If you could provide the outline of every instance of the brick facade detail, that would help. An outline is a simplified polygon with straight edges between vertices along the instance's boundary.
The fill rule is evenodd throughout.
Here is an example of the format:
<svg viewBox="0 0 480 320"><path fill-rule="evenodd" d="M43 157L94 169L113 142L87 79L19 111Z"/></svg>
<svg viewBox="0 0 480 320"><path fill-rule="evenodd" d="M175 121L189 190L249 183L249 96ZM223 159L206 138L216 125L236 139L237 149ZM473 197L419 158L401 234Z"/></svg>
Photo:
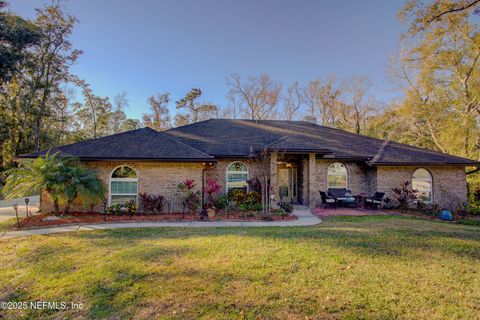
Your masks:
<svg viewBox="0 0 480 320"><path fill-rule="evenodd" d="M402 182L411 180L414 171L420 167L392 166L385 166L371 167L361 163L340 161L333 159L315 159L314 153L304 157L298 161L298 201L311 207L319 206L321 202L319 191L328 189L327 182L327 174L328 166L334 162L341 162L346 166L348 173L348 187L354 194L365 193L371 195L376 191L385 192L388 197L392 197L392 188L400 186ZM107 191L106 197L108 197L109 178L114 169L121 165L129 165L137 172L139 193L151 193L160 194L165 197L167 205L166 211L182 211L182 206L180 196L177 190L177 185L186 179L195 179L198 190L201 190L201 180L203 167L201 163L113 161L83 162L96 171L99 177L103 182ZM467 187L464 167L446 166L440 167L423 167L432 173L434 201L442 207L454 208L458 205L467 201ZM222 187L222 194L226 193L226 171L229 164L236 161L241 161L247 165L249 172L249 178L257 177L270 176L271 182L271 189L274 195L273 207L278 200L277 167L278 156L275 154L265 161L255 161L243 158L235 159L219 159L214 167L205 171L205 177L216 180ZM53 207L48 194L42 193L41 198L41 211L52 211ZM88 211L90 205L78 201L72 206L72 211ZM101 201L95 204L94 210L101 212L103 206Z"/></svg>

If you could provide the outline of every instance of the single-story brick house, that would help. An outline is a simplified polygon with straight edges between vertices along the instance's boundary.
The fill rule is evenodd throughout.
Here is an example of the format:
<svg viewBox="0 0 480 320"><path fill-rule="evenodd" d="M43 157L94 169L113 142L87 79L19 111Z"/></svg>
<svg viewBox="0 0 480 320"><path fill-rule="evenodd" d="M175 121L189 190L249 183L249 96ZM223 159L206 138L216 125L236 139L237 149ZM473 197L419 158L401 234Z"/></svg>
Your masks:
<svg viewBox="0 0 480 320"><path fill-rule="evenodd" d="M348 188L355 194L365 193L371 195L377 191L384 192L388 195L393 187L399 187L403 181L411 181L414 188L421 190L424 198L443 207L452 208L467 201L466 167L477 167L479 162L391 141L372 138L303 121L243 120L212 119L160 132L146 128L131 131L54 148L50 152L59 152L77 157L88 166L96 170L106 187L109 204L137 199L139 193L154 193L163 195L171 207L180 207L176 186L185 179L194 179L201 186L202 177L215 179L223 188L223 192L236 188L248 188L247 180L255 177L270 176L273 201L278 201L281 187L290 201L314 207L321 202L319 191L331 188ZM41 198L41 209L52 210L46 195ZM47 150L18 157L32 158L46 154ZM87 205L78 203L76 210L87 210ZM261 150L265 158L254 157ZM100 202L96 209L101 210Z"/></svg>

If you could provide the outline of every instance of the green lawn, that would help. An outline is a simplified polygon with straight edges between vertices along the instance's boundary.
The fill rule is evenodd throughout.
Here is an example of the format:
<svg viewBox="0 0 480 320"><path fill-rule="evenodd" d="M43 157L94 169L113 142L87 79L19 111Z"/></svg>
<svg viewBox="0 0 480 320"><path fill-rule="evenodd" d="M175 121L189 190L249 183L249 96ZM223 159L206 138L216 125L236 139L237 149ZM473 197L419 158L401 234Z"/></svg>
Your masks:
<svg viewBox="0 0 480 320"><path fill-rule="evenodd" d="M3 232L7 231L12 230L17 226L17 222L16 218L10 218L6 220L0 222L0 234ZM22 217L20 220L21 221Z"/></svg>
<svg viewBox="0 0 480 320"><path fill-rule="evenodd" d="M8 319L52 318L169 319L242 319L319 319L423 319L480 319L480 228L401 217L332 218L320 226L291 228L153 229L124 229L84 232L0 241L0 300L15 301L73 301L86 305L82 311L4 311L0 315Z"/></svg>

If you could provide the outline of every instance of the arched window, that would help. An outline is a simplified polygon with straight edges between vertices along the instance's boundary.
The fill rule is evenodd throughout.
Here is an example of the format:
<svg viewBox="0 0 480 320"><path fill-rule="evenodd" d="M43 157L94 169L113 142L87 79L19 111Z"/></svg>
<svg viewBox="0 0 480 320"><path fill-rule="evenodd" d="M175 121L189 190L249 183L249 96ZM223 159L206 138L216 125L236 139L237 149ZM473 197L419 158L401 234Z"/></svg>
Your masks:
<svg viewBox="0 0 480 320"><path fill-rule="evenodd" d="M417 191L417 197L423 201L428 202L433 202L433 189L432 176L430 172L424 168L420 168L415 171L412 178L412 189Z"/></svg>
<svg viewBox="0 0 480 320"><path fill-rule="evenodd" d="M227 168L227 172L226 183L227 193L233 189L242 189L246 191L248 186L247 179L248 181L248 168L244 163L240 162L232 162Z"/></svg>
<svg viewBox="0 0 480 320"><path fill-rule="evenodd" d="M133 199L137 203L138 185L138 181L136 172L130 167L126 166L120 166L115 169L112 173L110 179L110 194L109 203L110 205L119 204L123 204L127 203Z"/></svg>
<svg viewBox="0 0 480 320"><path fill-rule="evenodd" d="M346 167L342 164L337 162L331 164L328 168L327 175L327 188L339 188L348 189L348 175Z"/></svg>

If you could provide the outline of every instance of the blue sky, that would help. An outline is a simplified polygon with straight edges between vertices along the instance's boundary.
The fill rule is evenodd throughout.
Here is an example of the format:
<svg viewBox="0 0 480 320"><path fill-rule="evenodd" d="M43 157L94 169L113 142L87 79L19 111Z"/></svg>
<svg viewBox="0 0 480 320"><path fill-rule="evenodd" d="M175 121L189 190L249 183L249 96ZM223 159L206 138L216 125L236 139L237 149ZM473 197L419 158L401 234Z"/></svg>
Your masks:
<svg viewBox="0 0 480 320"><path fill-rule="evenodd" d="M387 70L389 55L397 53L399 37L405 27L395 18L404 1L397 0L333 1L285 0L173 0L169 1L143 0L130 1L100 0L70 0L64 3L65 10L79 19L72 38L75 47L84 51L77 64L72 68L73 73L87 80L98 95L111 97L123 91L128 93L130 107L127 111L128 116L138 118L148 110L147 97L158 92L170 91L173 100L177 100L193 87L202 88L202 100L224 106L228 104L226 77L233 73L238 73L243 77L265 73L282 83L284 87L296 80L303 84L314 79L334 75L341 78L353 75L367 75L373 80L372 94L379 100L387 102L397 95L390 84ZM10 9L23 17L32 18L35 14L34 10L46 2L35 0L10 0Z"/></svg>

